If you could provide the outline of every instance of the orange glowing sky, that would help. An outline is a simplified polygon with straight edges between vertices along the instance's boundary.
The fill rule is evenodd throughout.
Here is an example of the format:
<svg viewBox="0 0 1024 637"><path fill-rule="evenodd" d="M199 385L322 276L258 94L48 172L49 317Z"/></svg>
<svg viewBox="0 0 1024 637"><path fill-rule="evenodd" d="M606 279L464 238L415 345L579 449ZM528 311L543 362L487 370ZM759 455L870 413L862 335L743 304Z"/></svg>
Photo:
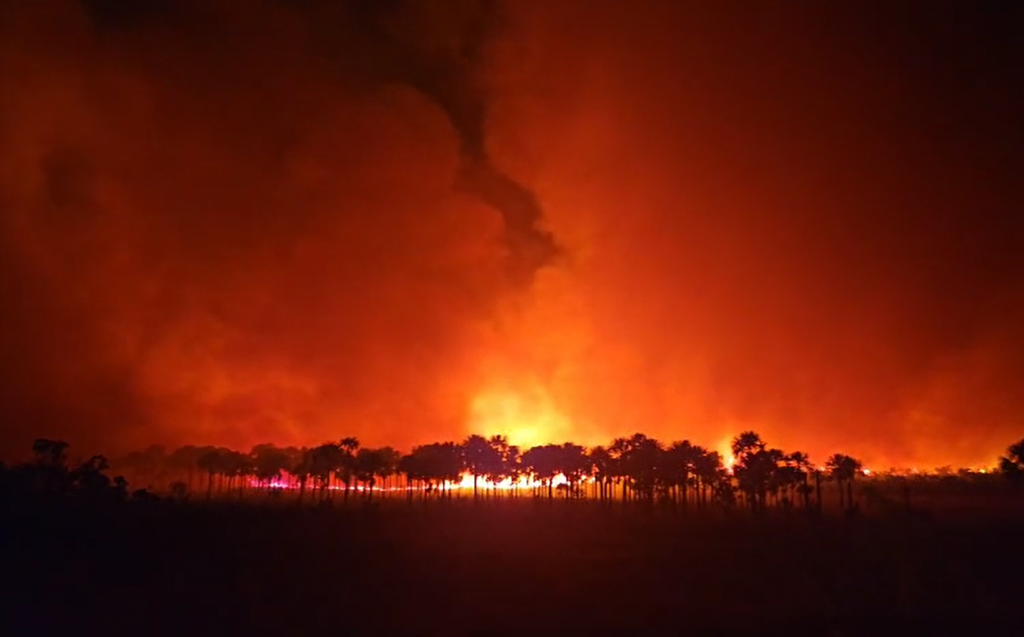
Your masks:
<svg viewBox="0 0 1024 637"><path fill-rule="evenodd" d="M532 190L563 253L522 286L506 281L503 214L459 185L466 132L432 96L395 78L409 61L453 60L485 0L404 1L374 18L387 36L369 32L354 2L183 1L127 10L99 0L47 0L0 7L0 370L0 447L6 453L43 434L107 450L150 444L308 444L355 434L366 445L409 446L473 433L507 433L519 444L572 441L594 445L638 430L666 440L687 438L717 449L739 430L755 429L772 443L821 457L838 450L875 465L986 464L1024 433L1024 230L1021 219L1019 94L1011 90L1022 44L995 9L922 5L808 7L801 3L744 3L743 10L699 2L502 1L477 58L449 64L462 89L484 97L483 143L496 168Z"/></svg>

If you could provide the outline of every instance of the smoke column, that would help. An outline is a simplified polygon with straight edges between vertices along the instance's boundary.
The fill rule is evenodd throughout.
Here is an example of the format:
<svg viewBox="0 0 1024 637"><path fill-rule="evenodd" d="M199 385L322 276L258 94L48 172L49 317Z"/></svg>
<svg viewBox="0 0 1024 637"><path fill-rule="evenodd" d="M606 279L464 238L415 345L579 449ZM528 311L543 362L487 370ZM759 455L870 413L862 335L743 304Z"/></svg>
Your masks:
<svg viewBox="0 0 1024 637"><path fill-rule="evenodd" d="M505 224L504 240L508 251L508 274L513 284L521 286L529 283L538 269L551 263L560 250L552 234L542 228L543 212L534 192L495 166L487 150L486 135L489 95L484 79L488 41L502 29L503 16L496 0L464 0L443 3L420 0L398 0L398 2L364 3L359 10L361 21L379 40L379 47L389 52L392 62L390 80L408 84L435 102L448 117L459 137L462 160L460 186L500 212ZM421 25L443 25L447 36L439 43L434 29L421 29ZM431 33L429 38L418 34Z"/></svg>

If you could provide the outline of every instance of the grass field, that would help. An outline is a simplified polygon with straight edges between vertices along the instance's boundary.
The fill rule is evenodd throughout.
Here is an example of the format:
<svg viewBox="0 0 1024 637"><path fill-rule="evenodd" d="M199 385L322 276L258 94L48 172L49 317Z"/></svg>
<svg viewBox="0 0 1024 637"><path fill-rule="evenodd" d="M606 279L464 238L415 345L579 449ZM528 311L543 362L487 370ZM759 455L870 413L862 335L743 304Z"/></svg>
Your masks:
<svg viewBox="0 0 1024 637"><path fill-rule="evenodd" d="M5 528L6 593L3 634L50 634L65 630L86 634L355 634L364 635L729 634L875 634L886 628L944 631L1019 623L1024 515L1006 506L964 514L959 508L930 515L894 514L849 518L776 511L759 518L744 512L689 512L637 505L507 500L487 503L464 502L316 508L162 503L75 514L34 509L13 514Z"/></svg>

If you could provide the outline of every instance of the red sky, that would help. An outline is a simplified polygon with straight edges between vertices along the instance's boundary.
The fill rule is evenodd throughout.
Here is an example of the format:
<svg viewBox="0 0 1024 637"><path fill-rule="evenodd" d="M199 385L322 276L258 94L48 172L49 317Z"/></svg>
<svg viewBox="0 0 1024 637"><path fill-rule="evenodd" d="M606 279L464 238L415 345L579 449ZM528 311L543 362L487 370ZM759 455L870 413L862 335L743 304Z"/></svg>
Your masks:
<svg viewBox="0 0 1024 637"><path fill-rule="evenodd" d="M870 465L986 464L1024 433L1024 262L1020 167L1019 14L955 3L833 4L816 10L798 2L744 3L743 10L701 2L504 1L491 16L480 1L381 3L372 16L348 2L252 0L156 2L135 6L95 0L48 0L0 7L0 422L0 450L12 454L37 436L63 437L77 446L115 451L150 444L309 444L356 434L365 444L398 446L507 430L522 443L573 440L593 444L636 431L718 447L737 431L754 428L775 444L823 458L834 450L858 455ZM504 275L510 263L529 262L509 239L519 222L465 181L466 147L483 147L494 170L533 192L561 252L523 285Z"/></svg>

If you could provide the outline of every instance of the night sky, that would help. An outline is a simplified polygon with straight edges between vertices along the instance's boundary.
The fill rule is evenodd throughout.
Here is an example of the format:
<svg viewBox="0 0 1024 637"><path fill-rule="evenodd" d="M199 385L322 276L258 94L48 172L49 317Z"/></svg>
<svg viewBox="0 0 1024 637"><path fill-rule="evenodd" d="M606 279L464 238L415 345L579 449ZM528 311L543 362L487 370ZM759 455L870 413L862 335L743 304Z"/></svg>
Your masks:
<svg viewBox="0 0 1024 637"><path fill-rule="evenodd" d="M366 444L402 447L474 433L510 433L513 442L601 442L636 431L721 448L735 432L753 428L774 444L823 456L841 450L876 466L986 465L1024 432L1024 81L1024 10L1012 2L699 2L591 0L351 0L9 0L0 8L0 453L19 453L37 436L63 437L79 448L118 451L151 444L312 444L353 434Z"/></svg>

